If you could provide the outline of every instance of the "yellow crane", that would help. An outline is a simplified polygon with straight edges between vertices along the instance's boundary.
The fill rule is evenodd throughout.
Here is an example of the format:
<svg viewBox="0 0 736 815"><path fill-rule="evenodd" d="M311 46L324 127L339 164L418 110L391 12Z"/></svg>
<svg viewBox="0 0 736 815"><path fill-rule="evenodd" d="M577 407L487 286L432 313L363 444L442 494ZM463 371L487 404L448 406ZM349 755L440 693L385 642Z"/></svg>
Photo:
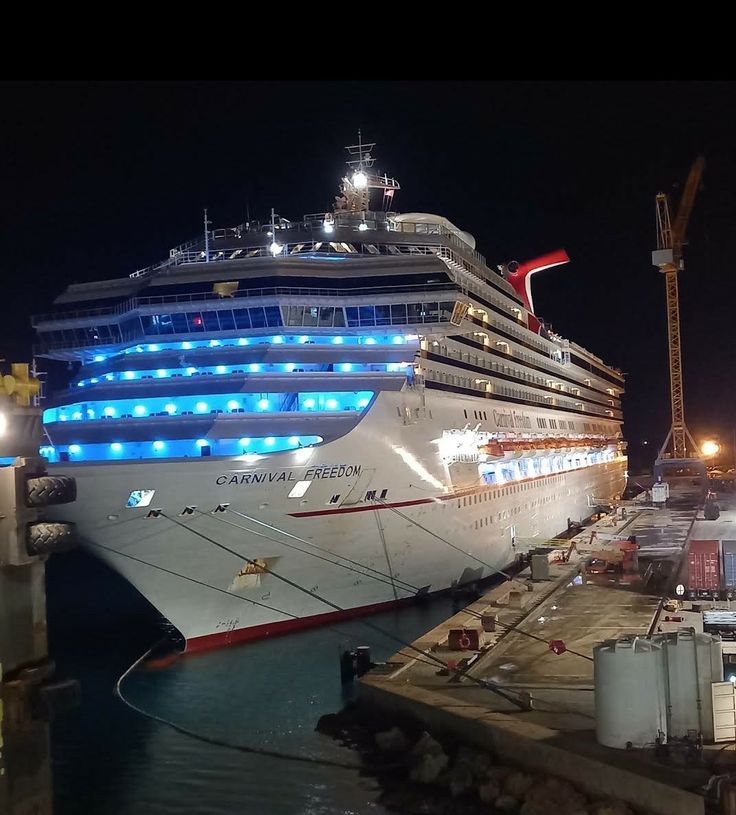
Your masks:
<svg viewBox="0 0 736 815"><path fill-rule="evenodd" d="M705 164L704 158L700 155L691 167L679 205L673 226L671 221L669 199L667 193L658 193L656 197L657 235L657 248L652 254L652 263L665 275L671 400L672 426L659 452L658 459L680 459L697 458L699 454L698 448L688 430L685 421L681 352L678 283L678 272L684 269L683 254L682 250L686 231Z"/></svg>

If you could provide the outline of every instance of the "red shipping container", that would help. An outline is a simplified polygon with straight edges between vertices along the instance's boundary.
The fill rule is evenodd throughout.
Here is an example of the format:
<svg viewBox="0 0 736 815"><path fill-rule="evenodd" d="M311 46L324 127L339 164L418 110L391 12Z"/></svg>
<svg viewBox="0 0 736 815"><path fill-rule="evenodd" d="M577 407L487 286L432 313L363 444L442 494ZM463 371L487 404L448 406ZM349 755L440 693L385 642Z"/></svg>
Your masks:
<svg viewBox="0 0 736 815"><path fill-rule="evenodd" d="M690 540L688 555L688 575L687 588L693 591L718 591L720 587L720 571L719 540Z"/></svg>

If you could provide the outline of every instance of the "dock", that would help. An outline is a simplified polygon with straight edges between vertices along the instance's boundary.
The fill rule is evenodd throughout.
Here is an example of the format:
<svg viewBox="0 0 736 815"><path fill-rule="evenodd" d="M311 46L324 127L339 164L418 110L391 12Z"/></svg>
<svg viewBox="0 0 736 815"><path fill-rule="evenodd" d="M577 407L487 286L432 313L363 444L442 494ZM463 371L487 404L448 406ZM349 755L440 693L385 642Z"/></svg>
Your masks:
<svg viewBox="0 0 736 815"><path fill-rule="evenodd" d="M610 516L588 527L572 539L576 546L550 551L548 579L532 580L529 568L485 593L482 597L361 678L360 700L383 711L418 721L432 733L444 733L491 752L525 770L564 778L592 796L619 799L646 811L666 815L696 815L705 811L705 799L698 791L716 771L704 762L696 764L675 753L665 760L655 749L617 750L596 743L592 648L601 641L633 635L645 636L691 626L702 632L702 614L690 611L688 602L674 615L663 608L663 599L681 579L689 539L733 536L736 507L723 506L719 521L705 521L695 508L655 509L641 505L629 508L626 520L612 523ZM584 563L598 535L622 538L633 535L640 547L637 576L586 573ZM458 648L457 631L483 628L477 649ZM723 744L703 746L703 756L722 761Z"/></svg>

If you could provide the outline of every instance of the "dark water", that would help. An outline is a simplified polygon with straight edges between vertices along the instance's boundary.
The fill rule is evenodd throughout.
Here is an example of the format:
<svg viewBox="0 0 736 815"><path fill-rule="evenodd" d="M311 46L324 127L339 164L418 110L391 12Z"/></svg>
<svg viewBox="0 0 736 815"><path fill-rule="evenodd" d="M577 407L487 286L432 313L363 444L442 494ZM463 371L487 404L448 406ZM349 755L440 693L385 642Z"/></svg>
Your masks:
<svg viewBox="0 0 736 815"><path fill-rule="evenodd" d="M52 724L52 739L55 815L163 815L185 811L213 815L236 813L266 813L278 815L379 814L385 811L376 801L379 791L374 781L354 770L278 759L206 744L134 713L112 695L117 677L161 635L156 613L127 583L92 558L79 552L50 559L48 573L50 647L60 677L76 677L82 682L83 704ZM136 671L123 687L127 698L141 707L206 736L234 743L353 764L357 755L313 729L322 714L338 711L348 699L339 679L338 654L342 646L371 645L374 659L382 660L399 649L399 644L370 630L357 621L181 659L166 669ZM409 609L377 615L368 619L409 641L452 613L449 599L437 599Z"/></svg>

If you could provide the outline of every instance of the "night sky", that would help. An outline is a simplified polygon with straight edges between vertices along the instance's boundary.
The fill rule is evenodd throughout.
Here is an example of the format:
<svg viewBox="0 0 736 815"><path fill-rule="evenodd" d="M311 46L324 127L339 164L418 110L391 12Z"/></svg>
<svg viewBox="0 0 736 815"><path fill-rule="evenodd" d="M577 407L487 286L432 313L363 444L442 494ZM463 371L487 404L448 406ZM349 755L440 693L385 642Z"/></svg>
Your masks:
<svg viewBox="0 0 736 815"><path fill-rule="evenodd" d="M669 410L664 281L649 260L655 244L655 194L661 190L677 196L698 152L706 156L705 176L694 207L680 288L687 425L698 440L714 433L730 444L735 425L736 272L732 255L736 249L736 84L723 82L344 82L1 83L0 170L2 225L0 252L3 298L0 357L28 360L31 352L30 314L50 310L53 298L69 283L122 276L166 257L170 248L201 233L202 207L207 206L215 227L232 226L250 217L264 219L272 206L286 218L328 209L344 166L344 145L354 143L360 126L365 140L376 141L377 166L401 182L394 209L439 213L473 234L490 264L530 258L560 246L568 251L573 263L538 275L533 283L536 311L556 330L626 372L625 433L636 459L644 439L656 449L669 428Z"/></svg>

